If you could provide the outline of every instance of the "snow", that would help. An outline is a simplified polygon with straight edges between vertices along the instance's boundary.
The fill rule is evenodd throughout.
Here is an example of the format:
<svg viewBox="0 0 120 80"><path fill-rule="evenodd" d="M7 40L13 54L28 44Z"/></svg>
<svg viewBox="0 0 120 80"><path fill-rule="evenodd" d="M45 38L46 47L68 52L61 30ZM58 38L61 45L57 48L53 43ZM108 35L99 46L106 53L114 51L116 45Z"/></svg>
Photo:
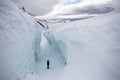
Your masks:
<svg viewBox="0 0 120 80"><path fill-rule="evenodd" d="M38 56L40 56L40 47L41 33L41 29L38 23L37 24L33 17L22 11L13 3L9 0L0 0L0 80L17 80L26 76L29 72L33 72L35 63L35 55Z"/></svg>
<svg viewBox="0 0 120 80"><path fill-rule="evenodd" d="M120 78L120 63L119 65L120 59L119 60L120 54L120 41L119 43L120 37L119 39L120 31L120 27L119 29L120 24L119 21L120 21L119 17L120 17L119 12L114 11L114 12L109 13L101 15L100 16L85 20L73 22L68 24L62 23L53 25L51 28L44 32L43 40L41 46L43 51L42 53L45 58L41 62L37 68L37 73L32 75L33 74L28 75L25 80L119 80ZM46 59L50 59L48 58L52 59L49 61L53 64L51 64L51 69L49 70L46 69ZM65 58L64 62L67 62L67 65L64 64L59 57L59 56L61 56ZM47 40L44 39L46 38Z"/></svg>
<svg viewBox="0 0 120 80"><path fill-rule="evenodd" d="M31 16L26 13L19 10L12 2L4 0L0 0L0 12L1 10L0 17L0 80L18 80L23 77L26 77L20 80L120 80L120 63L119 65L120 59L120 37L119 39L120 33L120 27L119 29L120 23L120 17L119 13L120 14L119 10L118 10L92 18L73 22L65 24L66 23L58 23L49 28L48 30L43 31L42 32L40 27ZM49 58L50 62L50 69L46 69L46 62ZM39 61L35 62L35 59ZM40 49L41 46L41 51Z"/></svg>

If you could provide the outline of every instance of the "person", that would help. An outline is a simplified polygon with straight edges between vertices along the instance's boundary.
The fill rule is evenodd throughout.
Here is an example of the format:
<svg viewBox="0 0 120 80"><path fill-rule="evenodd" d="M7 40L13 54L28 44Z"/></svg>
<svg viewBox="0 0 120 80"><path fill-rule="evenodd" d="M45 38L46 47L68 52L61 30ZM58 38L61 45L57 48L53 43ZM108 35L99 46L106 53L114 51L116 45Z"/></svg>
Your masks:
<svg viewBox="0 0 120 80"><path fill-rule="evenodd" d="M47 69L51 68L50 67L50 63L48 59L47 61Z"/></svg>
<svg viewBox="0 0 120 80"><path fill-rule="evenodd" d="M24 7L23 6L22 9L25 13L26 11Z"/></svg>

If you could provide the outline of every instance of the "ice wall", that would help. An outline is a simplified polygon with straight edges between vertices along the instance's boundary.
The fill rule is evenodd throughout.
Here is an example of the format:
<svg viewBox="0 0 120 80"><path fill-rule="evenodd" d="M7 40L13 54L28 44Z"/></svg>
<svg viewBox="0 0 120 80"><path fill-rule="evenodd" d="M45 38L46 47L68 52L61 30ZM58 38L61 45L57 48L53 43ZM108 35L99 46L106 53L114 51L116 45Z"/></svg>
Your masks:
<svg viewBox="0 0 120 80"><path fill-rule="evenodd" d="M53 27L49 29L44 32L44 34L48 41L51 47L52 47L57 51L56 56L57 54L60 60L63 64L67 64L67 59L66 48L68 47L67 44L67 43L63 38L64 35L59 35L56 31L56 29L57 28ZM57 35L58 35L58 36L57 37ZM66 37L67 37L67 36L66 35Z"/></svg>
<svg viewBox="0 0 120 80"><path fill-rule="evenodd" d="M73 77L77 80L100 80L118 80L120 79L119 74L120 76L120 63L119 65L120 59L120 36L119 38L120 34L120 12L115 10L115 11L105 14L100 15L100 16L85 20L73 22L72 23L64 24L61 23L52 27L52 28L46 31L45 34L46 38L48 39L50 43L54 44L53 46L58 49L61 51L59 52L66 52L63 54L68 55L64 57L67 58L70 65L71 66L77 65L75 68L78 66L79 66L79 70L73 73L76 74L80 73L79 74L77 77ZM69 72L69 76L71 75L72 77L72 73L70 74Z"/></svg>
<svg viewBox="0 0 120 80"><path fill-rule="evenodd" d="M16 5L9 0L0 0L0 80L18 80L23 77L29 72L32 72L34 68L35 56L39 56L40 52L40 47L41 33L41 29L38 23L36 23L33 17L24 12L20 10L19 9Z"/></svg>

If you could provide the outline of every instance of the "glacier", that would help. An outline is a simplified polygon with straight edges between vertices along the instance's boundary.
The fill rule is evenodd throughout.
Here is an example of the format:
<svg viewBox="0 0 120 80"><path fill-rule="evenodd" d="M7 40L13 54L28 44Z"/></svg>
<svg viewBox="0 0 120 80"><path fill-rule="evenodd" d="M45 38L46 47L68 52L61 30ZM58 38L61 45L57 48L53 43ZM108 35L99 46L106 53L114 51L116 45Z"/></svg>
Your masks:
<svg viewBox="0 0 120 80"><path fill-rule="evenodd" d="M101 15L93 18L77 21L65 24L66 23L60 23L53 25L52 25L50 29L46 30L44 34L46 38L50 44L56 51L62 54L60 55L64 55L63 57L65 61L66 63L67 61L67 66L63 72L61 71L62 74L58 75L57 79L52 78L51 80L95 80L119 80L120 78L120 63L119 65L120 59L120 37L119 39L120 33L120 13L119 8L115 8L115 10L111 12L104 14ZM49 80L48 78L46 79L41 78L43 79L41 80Z"/></svg>
<svg viewBox="0 0 120 80"><path fill-rule="evenodd" d="M39 58L40 54L40 50L41 32L41 26L37 23L33 17L24 12L18 8L16 4L9 0L0 0L0 80L18 80L24 77L30 72L34 72L34 70L35 60Z"/></svg>
<svg viewBox="0 0 120 80"><path fill-rule="evenodd" d="M8 0L0 0L0 80L120 80L120 63L119 65L120 59L120 37L119 39L120 33L120 27L119 29L120 23L120 8L116 7L114 7L114 11L94 17L88 19L71 22L63 23L62 24L62 20L60 23L49 25L49 29L43 31L41 27L35 20L32 16L25 12L20 10L15 4ZM50 61L50 70L46 69L46 60L49 59Z"/></svg>
<svg viewBox="0 0 120 80"><path fill-rule="evenodd" d="M41 58L41 62L36 68L37 73L35 74L30 74L24 79L22 80L119 80L120 78L120 63L119 65L120 59L120 37L119 39L120 34L120 30L119 26L120 26L119 20L120 15L119 8L118 8L113 11L109 13L103 14L99 16L96 17L83 20L71 22L72 23L58 23L53 25L49 25L50 28L42 33L41 50L41 54L42 54ZM51 65L49 70L46 69L46 60L50 58ZM63 64L66 62L66 65Z"/></svg>

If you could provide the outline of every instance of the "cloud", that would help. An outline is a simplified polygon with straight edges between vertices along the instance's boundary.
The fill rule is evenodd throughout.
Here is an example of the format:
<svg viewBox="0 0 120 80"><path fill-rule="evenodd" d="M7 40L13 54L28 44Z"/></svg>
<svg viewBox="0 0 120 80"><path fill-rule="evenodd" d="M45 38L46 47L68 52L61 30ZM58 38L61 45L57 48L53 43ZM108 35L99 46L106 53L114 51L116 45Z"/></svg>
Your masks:
<svg viewBox="0 0 120 80"><path fill-rule="evenodd" d="M113 10L114 10L114 8L106 6L102 6L102 5L96 7L96 6L89 5L91 6L87 6L79 8L79 7L73 9L69 9L71 10L69 11L58 13L56 14L61 15L75 15L86 14L90 14L88 15L93 14L102 14L107 13Z"/></svg>
<svg viewBox="0 0 120 80"><path fill-rule="evenodd" d="M120 0L113 0L112 3L112 7L116 9L116 10L120 12Z"/></svg>
<svg viewBox="0 0 120 80"><path fill-rule="evenodd" d="M68 16L66 17L72 17L76 16L80 17L84 16L82 17L87 16L93 16L101 14L104 14L109 12L115 9L112 7L110 6L112 6L111 2L113 1L111 0L85 0L79 1L81 0L77 1L79 0L75 1L76 2L78 3L74 3L73 0L68 0L71 2L66 2L62 3L61 1L61 4L56 4L58 5L54 6L53 10L51 12L44 16L40 16L39 18L53 18L64 17ZM67 4L67 5L63 3L69 3L71 4ZM73 4L71 3L72 1L73 3Z"/></svg>
<svg viewBox="0 0 120 80"><path fill-rule="evenodd" d="M113 10L119 6L120 4L118 4L120 0L49 0L51 1L47 0L12 0L15 2L22 5L26 8L26 10L30 12L36 16L38 16L40 18L56 18L60 17L58 18L63 17L75 17L79 16L77 17L91 16L95 16L100 14L104 14L109 12ZM116 5L117 4L119 5ZM120 7L119 8L120 10Z"/></svg>
<svg viewBox="0 0 120 80"><path fill-rule="evenodd" d="M53 6L59 2L59 0L11 0L16 3L20 6L24 6L26 10L35 15L35 16L39 15L43 15L50 12L51 11Z"/></svg>

